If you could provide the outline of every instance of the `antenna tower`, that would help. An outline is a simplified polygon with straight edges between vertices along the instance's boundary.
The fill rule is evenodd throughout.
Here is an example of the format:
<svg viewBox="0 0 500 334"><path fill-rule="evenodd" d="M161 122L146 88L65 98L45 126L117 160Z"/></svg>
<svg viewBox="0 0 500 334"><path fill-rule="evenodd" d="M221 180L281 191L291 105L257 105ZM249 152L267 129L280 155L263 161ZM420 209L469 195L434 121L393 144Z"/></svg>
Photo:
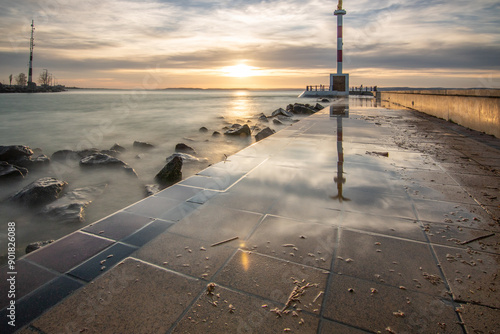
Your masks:
<svg viewBox="0 0 500 334"><path fill-rule="evenodd" d="M35 31L34 24L34 20L32 20L32 24L31 25L32 29L31 30L30 49L29 71L28 78L28 87L32 87L33 86L32 75L33 52L34 46L34 29Z"/></svg>

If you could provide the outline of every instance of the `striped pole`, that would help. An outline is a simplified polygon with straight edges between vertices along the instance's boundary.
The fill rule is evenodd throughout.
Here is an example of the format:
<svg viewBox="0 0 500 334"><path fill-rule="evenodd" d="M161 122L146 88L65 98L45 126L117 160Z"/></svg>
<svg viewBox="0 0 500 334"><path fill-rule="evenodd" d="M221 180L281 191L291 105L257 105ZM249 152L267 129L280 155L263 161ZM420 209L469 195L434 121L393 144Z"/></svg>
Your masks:
<svg viewBox="0 0 500 334"><path fill-rule="evenodd" d="M347 12L343 9L339 9L334 12L335 17L336 15L337 17L337 74L342 74L343 68L343 17L346 13Z"/></svg>
<svg viewBox="0 0 500 334"><path fill-rule="evenodd" d="M29 69L28 76L28 87L30 87L33 85L32 74L33 69L32 68L33 59L34 39L34 29L35 31L34 24L34 20L32 20L32 24L31 25L32 29L31 30L30 49Z"/></svg>

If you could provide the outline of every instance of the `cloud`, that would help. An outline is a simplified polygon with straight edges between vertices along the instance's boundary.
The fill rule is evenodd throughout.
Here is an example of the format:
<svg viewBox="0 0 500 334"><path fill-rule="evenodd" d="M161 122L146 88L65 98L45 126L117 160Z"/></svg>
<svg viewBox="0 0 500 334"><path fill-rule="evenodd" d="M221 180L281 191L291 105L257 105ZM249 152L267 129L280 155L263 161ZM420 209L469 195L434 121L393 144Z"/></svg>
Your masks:
<svg viewBox="0 0 500 334"><path fill-rule="evenodd" d="M312 69L314 75L322 75L335 69L336 32L335 1L327 4L319 0L120 0L75 2L67 0L36 1L32 0L4 0L5 6L0 15L3 24L0 29L0 79L13 72L25 71L31 18L35 19L36 30L35 66L72 74L76 78L84 70L89 77L93 72L96 77L104 73L134 71L157 66L172 73L183 70L196 71L205 75L216 73L217 69L244 61L249 65L280 73L303 73L304 78L310 78ZM343 2L346 8L344 42L346 61L345 68L360 73L365 68L408 70L419 68L438 69L460 72L461 69L498 71L498 62L500 39L499 2L490 0L466 1L419 0L415 1L389 0L384 1L361 0Z"/></svg>

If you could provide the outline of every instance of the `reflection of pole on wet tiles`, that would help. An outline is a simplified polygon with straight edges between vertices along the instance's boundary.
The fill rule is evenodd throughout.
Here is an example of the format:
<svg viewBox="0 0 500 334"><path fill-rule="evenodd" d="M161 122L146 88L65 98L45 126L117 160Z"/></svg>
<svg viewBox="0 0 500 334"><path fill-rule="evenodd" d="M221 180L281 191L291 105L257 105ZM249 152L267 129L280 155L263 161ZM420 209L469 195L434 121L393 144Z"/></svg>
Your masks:
<svg viewBox="0 0 500 334"><path fill-rule="evenodd" d="M237 236L226 240L225 240L212 244L211 247L214 247L219 245L224 244L237 239L240 237Z"/></svg>

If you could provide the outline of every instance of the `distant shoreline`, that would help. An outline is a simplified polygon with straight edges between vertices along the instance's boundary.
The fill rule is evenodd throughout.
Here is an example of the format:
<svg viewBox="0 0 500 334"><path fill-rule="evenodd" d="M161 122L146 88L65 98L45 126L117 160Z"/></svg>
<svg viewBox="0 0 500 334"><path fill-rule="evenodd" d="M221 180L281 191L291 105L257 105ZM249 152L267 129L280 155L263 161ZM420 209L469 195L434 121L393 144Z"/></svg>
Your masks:
<svg viewBox="0 0 500 334"><path fill-rule="evenodd" d="M67 90L65 86L57 85L59 86L37 86L33 88L26 86L21 86L13 85L15 86L0 85L0 93L53 93L62 92Z"/></svg>

